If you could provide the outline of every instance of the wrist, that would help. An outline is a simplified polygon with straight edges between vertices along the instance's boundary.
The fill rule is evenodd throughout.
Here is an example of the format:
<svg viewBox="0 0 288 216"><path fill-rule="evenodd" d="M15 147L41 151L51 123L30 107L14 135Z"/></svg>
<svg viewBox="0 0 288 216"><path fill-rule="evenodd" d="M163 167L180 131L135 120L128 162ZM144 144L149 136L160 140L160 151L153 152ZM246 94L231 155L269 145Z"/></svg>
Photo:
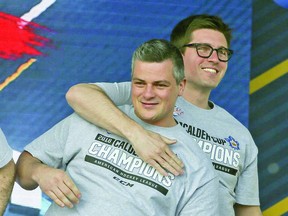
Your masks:
<svg viewBox="0 0 288 216"><path fill-rule="evenodd" d="M40 162L36 162L33 166L31 176L32 180L39 185L39 182L43 172L43 169L45 173L45 168L48 166L44 164L39 161Z"/></svg>
<svg viewBox="0 0 288 216"><path fill-rule="evenodd" d="M138 140L140 136L144 134L146 130L140 125L137 123L133 121L133 125L130 125L128 129L122 133L126 132L125 133L124 136L133 146L135 142L136 144L137 142L137 138Z"/></svg>

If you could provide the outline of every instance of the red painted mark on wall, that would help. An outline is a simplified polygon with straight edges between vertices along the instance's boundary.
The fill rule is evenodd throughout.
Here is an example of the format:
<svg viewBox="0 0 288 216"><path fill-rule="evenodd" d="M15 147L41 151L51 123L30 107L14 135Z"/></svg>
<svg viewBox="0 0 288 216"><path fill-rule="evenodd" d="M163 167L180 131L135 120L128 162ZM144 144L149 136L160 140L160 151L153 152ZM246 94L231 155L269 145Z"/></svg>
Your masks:
<svg viewBox="0 0 288 216"><path fill-rule="evenodd" d="M42 47L47 46L52 44L50 39L44 37L37 34L36 31L41 30L46 30L50 31L49 29L33 22L28 22L18 17L1 12L0 13L0 58L11 60L15 60L22 57L26 55L33 56L38 56L44 54L39 50L41 46Z"/></svg>

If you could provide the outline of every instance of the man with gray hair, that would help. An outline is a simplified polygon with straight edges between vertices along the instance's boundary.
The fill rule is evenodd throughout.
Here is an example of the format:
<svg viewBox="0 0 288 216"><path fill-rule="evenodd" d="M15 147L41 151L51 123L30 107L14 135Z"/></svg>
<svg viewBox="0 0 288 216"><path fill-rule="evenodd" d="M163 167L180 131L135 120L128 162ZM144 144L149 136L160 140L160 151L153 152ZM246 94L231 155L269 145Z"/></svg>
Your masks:
<svg viewBox="0 0 288 216"><path fill-rule="evenodd" d="M173 216L177 215L186 216L213 216L218 215L218 180L210 162L196 143L192 141L180 125L176 123L173 114L175 103L178 97L182 95L185 85L183 58L180 52L174 45L165 40L154 39L140 45L134 53L132 59L132 76L131 87L132 105L126 105L119 107L125 114L148 130L158 133L171 139L177 139L177 144L172 147L177 156L185 162L185 173L179 177L169 172L167 176L162 175L153 167L138 157L129 141L102 128L95 126L74 113L63 120L25 147L25 151L20 156L17 164L18 182L24 189L33 189L38 186L54 201L48 210L46 215L121 215Z"/></svg>

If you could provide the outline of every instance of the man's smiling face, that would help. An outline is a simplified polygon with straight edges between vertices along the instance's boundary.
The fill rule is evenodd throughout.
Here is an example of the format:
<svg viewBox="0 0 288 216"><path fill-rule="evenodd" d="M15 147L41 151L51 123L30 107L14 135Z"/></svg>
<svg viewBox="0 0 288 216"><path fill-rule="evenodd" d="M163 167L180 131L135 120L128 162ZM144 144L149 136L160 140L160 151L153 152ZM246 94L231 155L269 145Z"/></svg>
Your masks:
<svg viewBox="0 0 288 216"><path fill-rule="evenodd" d="M196 51L196 48L189 48L187 47L183 55L183 57L185 68L185 75L187 82L187 87L191 86L193 89L206 90L211 90L217 87L219 83L220 83L226 72L228 64L225 62L219 61L216 51L215 50L209 58L205 58L199 57ZM226 39L224 35L220 32L215 30L209 29L198 29L193 32L189 43L202 43L209 44L211 47L216 48L223 47L228 48Z"/></svg>
<svg viewBox="0 0 288 216"><path fill-rule="evenodd" d="M151 63L149 62L142 62L136 59L135 63L134 70L132 78L132 100L134 107L136 115L141 119L146 122L151 124L165 127L175 125L175 122L173 117L173 113L175 102L178 96L182 94L184 87L184 80L178 85L173 75L173 64L171 60L166 60L160 63L156 62Z"/></svg>

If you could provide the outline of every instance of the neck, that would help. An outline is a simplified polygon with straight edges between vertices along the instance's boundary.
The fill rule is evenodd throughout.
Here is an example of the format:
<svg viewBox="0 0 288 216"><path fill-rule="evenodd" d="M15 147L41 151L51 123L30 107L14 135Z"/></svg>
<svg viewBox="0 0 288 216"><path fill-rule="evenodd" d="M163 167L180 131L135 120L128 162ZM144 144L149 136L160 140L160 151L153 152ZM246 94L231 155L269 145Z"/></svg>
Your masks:
<svg viewBox="0 0 288 216"><path fill-rule="evenodd" d="M186 85L183 95L184 99L191 103L192 104L200 108L205 109L211 109L208 102L211 91L210 89L208 90L207 88L206 90L194 88Z"/></svg>
<svg viewBox="0 0 288 216"><path fill-rule="evenodd" d="M173 118L169 119L171 118L168 119L164 121L153 122L152 120L152 122L146 121L145 122L152 125L160 127L173 127L177 125L177 123L175 119Z"/></svg>

